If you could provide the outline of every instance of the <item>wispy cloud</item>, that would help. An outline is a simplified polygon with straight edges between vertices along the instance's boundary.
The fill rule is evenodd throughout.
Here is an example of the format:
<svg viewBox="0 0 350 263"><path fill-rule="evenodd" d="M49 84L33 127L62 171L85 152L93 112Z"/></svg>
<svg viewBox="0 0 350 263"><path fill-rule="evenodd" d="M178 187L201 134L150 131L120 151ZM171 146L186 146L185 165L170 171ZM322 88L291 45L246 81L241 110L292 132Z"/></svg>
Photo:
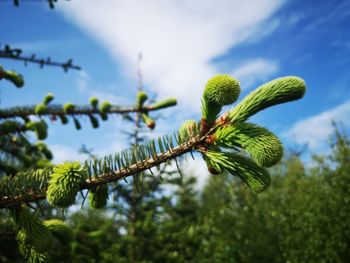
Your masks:
<svg viewBox="0 0 350 263"><path fill-rule="evenodd" d="M113 104L118 105L129 105L131 101L127 101L129 100L123 96L118 96L113 93L104 91L105 90L117 90L115 89L117 88L108 86L109 87L104 86L104 88L102 88L98 86L97 87L91 84L91 77L86 71L82 70L77 73L75 80L76 86L78 91L82 94L86 95L90 97L97 97L101 102L104 101L108 101Z"/></svg>
<svg viewBox="0 0 350 263"><path fill-rule="evenodd" d="M216 73L216 68L209 62L214 58L225 53L231 48L243 42L256 39L257 35L261 37L273 31L279 25L274 21L265 29L260 26L268 22L278 8L283 4L284 0L250 1L227 0L215 1L206 0L190 1L181 0L173 1L158 1L154 0L144 1L107 1L77 0L61 6L68 19L72 20L98 40L110 51L117 63L123 67L130 75L134 75L135 56L140 52L144 54L143 73L145 84L162 97L174 96L178 98L181 105L198 112L202 88L207 80Z"/></svg>
<svg viewBox="0 0 350 263"><path fill-rule="evenodd" d="M75 80L77 88L80 93L85 93L87 91L88 87L88 83L90 80L90 76L84 70L80 70L77 74L77 76Z"/></svg>
<svg viewBox="0 0 350 263"><path fill-rule="evenodd" d="M281 23L280 19L276 18L272 19L260 24L257 29L255 34L247 39L247 42L250 43L256 43L258 42L265 37L269 35L277 29L281 24Z"/></svg>
<svg viewBox="0 0 350 263"><path fill-rule="evenodd" d="M313 150L317 150L324 146L327 140L334 130L332 126L332 121L341 122L345 127L350 127L350 100L348 100L343 103L337 106L332 109L325 111L317 115L309 117L294 124L283 136L294 139L296 143L302 144L306 144Z"/></svg>
<svg viewBox="0 0 350 263"><path fill-rule="evenodd" d="M336 23L349 17L350 15L350 5L349 1L336 1L336 5L333 1L325 1L325 3L317 8L312 8L308 16L303 16L302 20L312 18L308 21L304 21L304 26L299 37L303 37L307 35L313 35L313 32L318 31L326 33L324 34L329 34L329 28L324 25L331 23Z"/></svg>
<svg viewBox="0 0 350 263"><path fill-rule="evenodd" d="M100 91L94 90L92 90L88 93L93 97L97 97L101 102L104 101L108 101L113 104L118 105L130 105L130 101L129 101L124 97L115 95L114 93Z"/></svg>
<svg viewBox="0 0 350 263"><path fill-rule="evenodd" d="M83 161L87 159L87 156L79 153L78 150L71 147L59 144L52 144L54 145L49 145L49 147L52 152L54 156L54 158L53 162L56 163L61 163L65 161Z"/></svg>
<svg viewBox="0 0 350 263"><path fill-rule="evenodd" d="M257 59L248 61L243 64L231 73L233 76L240 80L242 89L251 87L254 83L259 82L265 81L272 75L278 71L280 65L276 61L272 61L263 59Z"/></svg>

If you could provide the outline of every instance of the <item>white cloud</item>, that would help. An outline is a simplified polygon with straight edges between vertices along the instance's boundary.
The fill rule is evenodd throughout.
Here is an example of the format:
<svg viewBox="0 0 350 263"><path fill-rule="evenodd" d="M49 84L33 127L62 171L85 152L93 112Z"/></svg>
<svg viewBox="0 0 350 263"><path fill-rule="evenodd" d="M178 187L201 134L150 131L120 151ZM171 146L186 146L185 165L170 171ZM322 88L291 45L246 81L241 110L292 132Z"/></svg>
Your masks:
<svg viewBox="0 0 350 263"><path fill-rule="evenodd" d="M130 0L110 1L77 0L60 5L68 19L72 20L98 40L109 50L114 58L130 76L134 76L134 70L138 53L143 52L143 74L145 84L152 88L161 98L171 96L178 98L180 104L193 111L199 111L200 98L203 86L208 79L216 73L216 68L209 62L214 58L225 53L231 48L243 42L271 33L276 27L276 22L272 23L266 30L260 26L269 21L275 11L283 4L284 0L268 0L264 1L256 0L247 1L231 0L223 0L215 1L211 0L191 1L184 0L164 1L149 0L145 1Z"/></svg>
<svg viewBox="0 0 350 263"><path fill-rule="evenodd" d="M296 123L292 126L290 130L285 133L284 136L294 139L296 143L303 144L307 144L313 150L320 149L318 148L322 147L334 130L332 126L332 121L340 122L347 127L350 127L350 100L348 100L343 103L327 111L325 111L319 114L300 121Z"/></svg>
<svg viewBox="0 0 350 263"><path fill-rule="evenodd" d="M188 157L188 161L184 164L184 174L189 175L190 175L196 178L197 180L196 188L199 190L203 190L203 189L207 182L210 174L209 173L206 165L204 161L201 157L197 156L196 160L192 160L191 157Z"/></svg>
<svg viewBox="0 0 350 263"><path fill-rule="evenodd" d="M196 179L196 183L194 186L197 191L202 191L204 188L208 180L210 175L208 171L207 167L202 157L197 154L194 155L195 159L193 160L191 156L187 156L187 160L178 160L179 165L182 175L186 177L193 177ZM170 195L179 188L172 184L163 184L162 187L167 195ZM176 171L177 169L176 165L173 160L169 166L168 165L166 170L171 171ZM155 174L158 173L154 170ZM176 175L179 176L181 175Z"/></svg>
<svg viewBox="0 0 350 263"><path fill-rule="evenodd" d="M106 100L113 104L118 105L124 105L126 106L131 103L124 97L115 95L115 94L109 92L101 91L104 90L116 90L116 88L114 87L109 86L99 87L101 86L93 87L91 85L91 77L86 71L82 70L77 73L76 77L75 82L77 89L81 94L85 94L89 96L90 97L97 97L99 100L101 102Z"/></svg>
<svg viewBox="0 0 350 263"><path fill-rule="evenodd" d="M230 74L239 80L240 80L241 86L244 89L249 87L255 83L257 82L266 81L269 77L271 75L277 72L279 68L279 67L278 63L274 61L270 61L263 59L259 58L261 59L257 59L249 61L248 61L243 64L238 68Z"/></svg>
<svg viewBox="0 0 350 263"><path fill-rule="evenodd" d="M82 154L79 154L78 149L72 148L68 146L64 145L56 144L52 144L54 145L49 145L49 148L52 152L54 156L54 158L53 162L56 163L61 163L65 161L83 161L87 159L87 156Z"/></svg>
<svg viewBox="0 0 350 263"><path fill-rule="evenodd" d="M90 76L83 70L79 70L81 71L78 71L76 80L75 80L77 88L80 93L85 93L87 91L88 87L88 83L90 80Z"/></svg>
<svg viewBox="0 0 350 263"><path fill-rule="evenodd" d="M267 36L277 29L281 24L281 23L280 19L275 18L277 19L272 19L264 23L262 23L258 26L260 27L256 32L253 37L249 37L251 38L248 40L248 43L255 43L257 42L266 36Z"/></svg>
<svg viewBox="0 0 350 263"><path fill-rule="evenodd" d="M98 98L100 102L107 101L108 101L113 104L117 105L121 105L126 106L130 104L130 102L126 99L124 97L118 96L114 94L109 92L105 92L96 90L92 90L89 92L89 96Z"/></svg>

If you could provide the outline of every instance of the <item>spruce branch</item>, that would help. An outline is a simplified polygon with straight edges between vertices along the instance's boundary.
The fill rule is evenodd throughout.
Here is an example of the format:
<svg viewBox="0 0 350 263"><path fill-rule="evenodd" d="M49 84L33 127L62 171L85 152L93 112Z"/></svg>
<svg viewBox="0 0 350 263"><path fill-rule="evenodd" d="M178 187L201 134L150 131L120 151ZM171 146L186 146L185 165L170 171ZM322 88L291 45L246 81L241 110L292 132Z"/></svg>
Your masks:
<svg viewBox="0 0 350 263"><path fill-rule="evenodd" d="M10 135L4 135L0 136L0 177L4 174L11 175L22 169L36 168L43 167L48 164L48 160L52 159L52 154L44 143L40 142L33 144L22 134L12 134Z"/></svg>
<svg viewBox="0 0 350 263"><path fill-rule="evenodd" d="M45 0L48 4L50 9L54 9L55 8L55 4L59 1L57 0ZM20 0L12 0L14 5L14 6L19 7L20 3ZM65 1L69 1L71 0L67 0Z"/></svg>
<svg viewBox="0 0 350 263"><path fill-rule="evenodd" d="M16 121L8 120L10 121L7 121L0 123L0 136L2 136L15 133L23 133L27 131L28 131L28 127L24 124L20 122Z"/></svg>
<svg viewBox="0 0 350 263"><path fill-rule="evenodd" d="M38 253L44 253L50 250L53 244L53 237L51 233L48 228L44 225L42 221L36 217L25 208L16 208L10 213L15 223L17 229L19 230L17 234L17 239L19 243L23 250L26 250L32 248Z"/></svg>
<svg viewBox="0 0 350 263"><path fill-rule="evenodd" d="M62 115L75 116L83 115L88 116L92 114L98 114L100 115L104 113L109 114L124 114L136 112L145 113L158 110L158 108L153 108L149 106L145 106L141 108L131 106L129 107L124 107L113 105L106 109L106 105L103 109L103 111L95 107L87 105L76 106L73 108L67 106L72 104L67 104L65 109L65 107L59 104L47 106L40 104L39 105L45 106L38 109L37 105L30 106L11 107L3 109L0 109L0 119L23 118L36 115L45 116L58 116L58 117Z"/></svg>
<svg viewBox="0 0 350 263"><path fill-rule="evenodd" d="M234 101L238 95L239 87L236 80L226 75L220 75L218 79L220 85L214 86L214 91L207 87L202 102L203 115L199 125L195 120L187 121L174 136L165 136L156 140L151 140L120 153L80 164L75 162L58 165L53 168L23 172L10 179L6 177L0 180L0 208L9 207L43 199L48 195L49 202L56 206L68 206L75 202L76 192L86 189L95 189L99 186L140 174L144 171L192 151L201 153L211 173L219 174L225 171L240 178L253 192L260 192L266 189L270 183L270 176L265 167L275 164L282 156L283 148L277 137L265 128L252 124L243 122L250 116L267 107L301 98L306 90L304 81L296 77L288 77L276 79L263 85L245 98L234 108L220 117L216 120L209 116L218 116L222 106ZM225 102L224 95L232 92L230 100ZM252 157L242 155L242 150L246 150ZM77 107L70 107L66 112L75 111ZM213 96L208 96L209 91ZM73 178L68 174L74 174ZM217 98L213 95L219 94ZM108 106L109 110L113 107Z"/></svg>
<svg viewBox="0 0 350 263"><path fill-rule="evenodd" d="M22 61L27 65L28 63L32 63L37 64L42 68L45 66L61 67L66 73L69 69L81 70L81 67L73 64L73 60L68 58L67 62L60 62L52 61L50 57L46 58L47 59L41 58L37 58L35 54L33 54L30 56L23 56L22 53L22 49L17 48L13 48L9 45L5 45L4 48L0 49L0 58Z"/></svg>
<svg viewBox="0 0 350 263"><path fill-rule="evenodd" d="M94 160L83 165L88 171L84 182L80 183L78 190L91 189L104 184L124 179L152 168L177 157L194 150L199 145L205 141L205 136L200 137L196 136L174 147L174 143L170 137L166 136L161 139L166 151L157 153L155 141L150 141L129 151L125 151L114 156L108 156L99 160ZM31 171L21 172L12 178L4 177L0 181L0 208L6 208L19 205L25 203L41 200L46 198L46 193L50 176L52 173L52 168L47 168ZM113 171L112 168L118 168ZM177 136L176 140L180 140Z"/></svg>

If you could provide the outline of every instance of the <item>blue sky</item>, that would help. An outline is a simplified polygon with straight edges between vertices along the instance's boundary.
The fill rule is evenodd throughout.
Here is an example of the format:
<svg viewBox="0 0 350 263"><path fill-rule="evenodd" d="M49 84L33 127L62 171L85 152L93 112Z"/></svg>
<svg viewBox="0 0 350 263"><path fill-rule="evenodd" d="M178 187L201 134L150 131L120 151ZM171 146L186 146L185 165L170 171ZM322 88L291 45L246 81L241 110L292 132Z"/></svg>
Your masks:
<svg viewBox="0 0 350 263"><path fill-rule="evenodd" d="M92 95L118 104L129 105L134 104L137 82L138 53L143 52L142 67L144 86L151 96L159 98L176 97L179 102L177 108L164 110L151 137L175 131L185 118L200 118L200 95L207 79L217 73L229 73L240 80L242 88L241 98L266 81L280 76L295 75L304 78L307 84L307 94L302 100L268 109L254 116L252 120L269 128L281 137L287 148L295 145L308 143L310 152L320 152L324 150L328 139L332 132L331 120L341 121L346 128L350 126L350 9L350 2L341 0L309 1L254 0L245 2L232 0L159 1L155 0L145 1L113 1L74 0L70 1L59 1L55 10L50 10L43 1L22 1L19 8L14 7L11 1L0 1L0 20L2 27L0 43L23 49L26 54L35 53L43 58L49 56L61 62L71 58L84 70L65 73L59 68L38 69L36 65L25 67L20 63L2 59L0 63L6 68L17 70L25 76L26 84L22 90L18 90L1 81L1 107L39 103L47 92L53 92L56 96L55 103L71 101L75 103L86 103ZM120 131L129 127L117 116L107 123L103 123L101 129L93 130L87 119L83 123L83 129L77 132L72 125L62 126L56 122L51 125L47 142L56 154L56 161L81 158L76 151L84 143L100 154L116 152L128 145Z"/></svg>

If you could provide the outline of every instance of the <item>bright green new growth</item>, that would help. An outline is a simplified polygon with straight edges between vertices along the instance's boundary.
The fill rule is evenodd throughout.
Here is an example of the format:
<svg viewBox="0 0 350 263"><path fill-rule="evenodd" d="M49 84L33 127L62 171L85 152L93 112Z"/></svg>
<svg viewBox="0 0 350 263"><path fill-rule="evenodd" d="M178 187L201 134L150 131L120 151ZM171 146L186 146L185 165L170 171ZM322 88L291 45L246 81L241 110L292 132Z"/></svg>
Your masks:
<svg viewBox="0 0 350 263"><path fill-rule="evenodd" d="M84 182L84 178L87 171L81 166L79 162L66 162L53 168L53 172L50 176L49 184L47 192L47 199L50 204L55 207L59 207L63 208L67 207L71 205L75 202L75 198L76 194L80 189L80 184Z"/></svg>
<svg viewBox="0 0 350 263"><path fill-rule="evenodd" d="M266 189L270 185L271 179L269 174L265 168L261 167L251 160L239 154L234 153L220 152L213 151L209 150L206 154L206 161L214 168L219 171L225 170L231 174L240 177L242 181L248 185L254 192L258 193Z"/></svg>
<svg viewBox="0 0 350 263"><path fill-rule="evenodd" d="M179 135L182 140L188 139L189 138L197 134L198 134L198 125L196 121L194 120L188 120L184 122L179 129Z"/></svg>
<svg viewBox="0 0 350 263"><path fill-rule="evenodd" d="M218 165L214 162L209 159L210 158L204 157L205 163L206 161L207 168L210 173L214 175L217 175L223 173L223 169Z"/></svg>
<svg viewBox="0 0 350 263"><path fill-rule="evenodd" d="M237 100L240 92L240 85L238 81L234 78L228 75L224 74L219 74L210 79L206 84L203 96L204 100L210 103L215 103L222 106L231 104Z"/></svg>
<svg viewBox="0 0 350 263"><path fill-rule="evenodd" d="M70 113L75 110L75 105L72 103L66 103L65 105L64 103L63 109L65 113Z"/></svg>
<svg viewBox="0 0 350 263"><path fill-rule="evenodd" d="M291 76L287 77L278 78L264 84L257 89L252 92L247 96L234 108L229 112L229 119L231 123L235 123L245 121L251 116L260 111L268 107L279 104L299 99L303 97L305 93L306 88L305 83L302 79L298 77Z"/></svg>
<svg viewBox="0 0 350 263"><path fill-rule="evenodd" d="M51 233L47 227L36 217L30 213L27 209L24 208L19 211L15 213L13 213L13 217L15 224L18 229L17 239L23 249L26 250L31 247L38 253L43 253L48 251L51 249L53 242L53 237Z"/></svg>
<svg viewBox="0 0 350 263"><path fill-rule="evenodd" d="M106 101L105 101L101 104L100 109L100 110L102 113L106 113L111 109L112 105L110 102Z"/></svg>
<svg viewBox="0 0 350 263"><path fill-rule="evenodd" d="M48 127L45 121L41 120L43 121L36 121L38 122L31 121L27 123L26 124L27 129L31 130L35 132L38 139L41 140L45 139L47 136L47 131Z"/></svg>
<svg viewBox="0 0 350 263"><path fill-rule="evenodd" d="M237 100L240 93L240 85L238 81L234 78L226 74L219 74L210 79L207 83L205 87L202 99L202 118L206 120L210 123L214 122L218 116L222 108L222 106L231 104Z"/></svg>
<svg viewBox="0 0 350 263"><path fill-rule="evenodd" d="M157 110L169 107L174 106L177 104L177 100L174 98L171 98L164 100L157 103L153 104L149 106L150 109Z"/></svg>
<svg viewBox="0 0 350 263"><path fill-rule="evenodd" d="M146 100L148 99L148 95L143 91L139 91L136 96L137 107L141 108Z"/></svg>
<svg viewBox="0 0 350 263"><path fill-rule="evenodd" d="M91 207L96 209L100 209L105 207L107 203L108 195L108 189L106 185L100 185L102 186L97 186L97 187L90 190L91 191L89 194L89 202Z"/></svg>
<svg viewBox="0 0 350 263"><path fill-rule="evenodd" d="M22 75L13 71L9 70L4 70L0 65L0 79L4 78L4 79L8 80L14 84L17 88L20 88L24 86L24 80Z"/></svg>
<svg viewBox="0 0 350 263"><path fill-rule="evenodd" d="M148 114L144 113L143 114L142 112L141 117L143 121L147 126L148 127L151 129L154 129L156 124L154 120L149 117Z"/></svg>
<svg viewBox="0 0 350 263"><path fill-rule="evenodd" d="M43 222L45 226L49 229L52 235L56 238L63 244L69 244L73 239L73 232L71 228L65 223L61 220L57 219L51 219Z"/></svg>
<svg viewBox="0 0 350 263"><path fill-rule="evenodd" d="M247 151L255 162L261 166L265 167L269 167L278 163L281 159L283 155L283 146L279 139L271 132L267 129L251 123L238 123L234 125L228 125L218 129L215 133L216 138L215 142L218 146L231 148L238 147L242 148Z"/></svg>
<svg viewBox="0 0 350 263"><path fill-rule="evenodd" d="M91 97L89 101L91 106L95 109L97 108L99 101L96 97Z"/></svg>
<svg viewBox="0 0 350 263"><path fill-rule="evenodd" d="M54 94L50 93L48 93L45 97L43 101L44 106L45 105L49 105L48 104L53 101L54 97Z"/></svg>
<svg viewBox="0 0 350 263"><path fill-rule="evenodd" d="M270 183L270 177L267 171L262 167L270 167L280 161L283 155L283 146L279 139L267 129L254 124L245 122L248 118L259 111L271 106L301 98L305 92L305 84L303 80L297 77L284 77L273 80L263 85L251 93L246 97L234 108L223 116L213 125L221 109L217 98L216 102L214 96L223 97L225 89L216 89L214 84L216 77L208 81L208 83L204 91L202 102L202 111L203 115L201 123L201 133L206 134L211 128L215 131L207 137L205 143L200 150L207 164L209 172L215 174L219 174L225 171L238 176L255 192L260 192L267 188ZM243 149L250 155L251 159L241 155L240 150ZM223 151L222 148L227 148L232 151ZM222 90L222 94L217 91Z"/></svg>
<svg viewBox="0 0 350 263"><path fill-rule="evenodd" d="M35 108L35 113L39 115L43 114L46 110L47 108L45 104L44 103L40 103L36 105Z"/></svg>

